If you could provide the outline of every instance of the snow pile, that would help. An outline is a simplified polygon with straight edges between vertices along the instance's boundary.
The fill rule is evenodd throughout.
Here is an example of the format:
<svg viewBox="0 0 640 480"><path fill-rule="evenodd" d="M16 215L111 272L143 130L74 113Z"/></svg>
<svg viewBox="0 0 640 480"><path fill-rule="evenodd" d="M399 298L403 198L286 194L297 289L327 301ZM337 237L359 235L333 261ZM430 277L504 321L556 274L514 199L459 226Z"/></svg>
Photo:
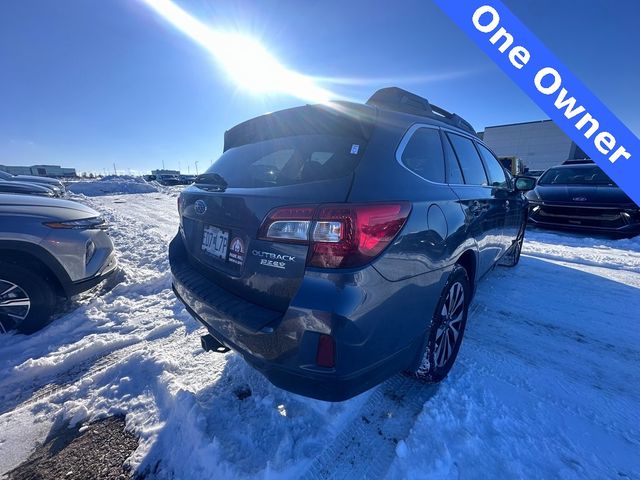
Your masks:
<svg viewBox="0 0 640 480"><path fill-rule="evenodd" d="M101 179L75 182L68 185L68 191L76 194L80 194L91 197L107 195L122 194L133 194L150 193L158 191L158 188L148 183L143 178L128 176L108 176Z"/></svg>
<svg viewBox="0 0 640 480"><path fill-rule="evenodd" d="M633 478L640 470L640 384L637 380L640 338L640 240L606 240L532 230L528 233L521 264L513 269L497 269L479 284L458 362L449 378L439 386L425 386L399 376L350 401L333 404L303 398L275 388L233 352L222 355L202 352L198 340L204 332L171 293L166 247L178 227L174 191L144 195L106 196L84 199L108 219L123 271L119 284L99 295L82 296L70 311L33 336L0 335L0 475L26 459L34 446L66 421L77 422L115 414L126 414L127 427L142 439L132 459L133 467L150 478L481 478Z"/></svg>

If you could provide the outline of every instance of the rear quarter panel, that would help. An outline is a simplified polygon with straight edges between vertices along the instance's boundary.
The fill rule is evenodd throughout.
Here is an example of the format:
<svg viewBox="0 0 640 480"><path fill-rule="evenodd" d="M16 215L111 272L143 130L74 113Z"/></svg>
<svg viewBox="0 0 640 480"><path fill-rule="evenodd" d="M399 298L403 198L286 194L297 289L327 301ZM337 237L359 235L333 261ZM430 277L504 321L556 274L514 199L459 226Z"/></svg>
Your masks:
<svg viewBox="0 0 640 480"><path fill-rule="evenodd" d="M397 281L445 268L453 264L466 248L476 249L475 241L469 237L467 220L456 194L448 185L430 182L416 175L397 162L395 153L401 139L410 126L406 124L397 125L390 121L376 127L363 158L355 172L355 176L349 199L353 203L364 202L411 201L412 211L407 222L396 239L374 263L374 267L388 280Z"/></svg>

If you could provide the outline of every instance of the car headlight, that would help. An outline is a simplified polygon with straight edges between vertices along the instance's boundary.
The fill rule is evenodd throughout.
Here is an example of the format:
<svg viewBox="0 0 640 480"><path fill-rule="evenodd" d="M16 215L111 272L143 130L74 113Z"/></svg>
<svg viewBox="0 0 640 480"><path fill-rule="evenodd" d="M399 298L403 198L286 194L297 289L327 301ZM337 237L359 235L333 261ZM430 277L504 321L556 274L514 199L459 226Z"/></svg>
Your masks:
<svg viewBox="0 0 640 480"><path fill-rule="evenodd" d="M102 229L106 229L108 225L104 218L100 217L94 217L85 219L69 221L51 222L45 222L44 224L50 228L59 229L72 229L81 230Z"/></svg>
<svg viewBox="0 0 640 480"><path fill-rule="evenodd" d="M38 192L34 192L33 194L35 195L49 197L55 197L55 192L50 190L46 190L48 191Z"/></svg>
<svg viewBox="0 0 640 480"><path fill-rule="evenodd" d="M85 264L88 264L92 258L95 253L96 249L96 245L93 241L89 240L86 245L85 260Z"/></svg>
<svg viewBox="0 0 640 480"><path fill-rule="evenodd" d="M626 208L623 213L629 217L630 220L631 218L640 220L640 208Z"/></svg>

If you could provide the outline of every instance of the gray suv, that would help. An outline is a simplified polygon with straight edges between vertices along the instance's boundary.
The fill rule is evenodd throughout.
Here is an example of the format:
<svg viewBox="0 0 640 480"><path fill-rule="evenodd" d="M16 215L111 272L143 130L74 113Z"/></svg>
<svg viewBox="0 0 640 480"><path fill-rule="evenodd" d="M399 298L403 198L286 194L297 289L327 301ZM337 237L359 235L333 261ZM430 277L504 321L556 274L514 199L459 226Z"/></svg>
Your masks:
<svg viewBox="0 0 640 480"><path fill-rule="evenodd" d="M46 324L51 317L60 298L67 298L91 288L115 271L117 265L112 242L106 231L107 224L96 211L86 206L72 201L30 196L0 194L0 333L15 329L24 333L34 332Z"/></svg>

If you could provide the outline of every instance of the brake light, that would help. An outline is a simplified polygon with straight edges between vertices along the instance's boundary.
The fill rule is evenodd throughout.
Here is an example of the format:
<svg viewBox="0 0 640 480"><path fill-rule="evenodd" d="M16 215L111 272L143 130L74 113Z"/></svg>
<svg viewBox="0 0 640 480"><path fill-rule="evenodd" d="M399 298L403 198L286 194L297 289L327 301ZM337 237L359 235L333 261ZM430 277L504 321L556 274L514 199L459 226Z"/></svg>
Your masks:
<svg viewBox="0 0 640 480"><path fill-rule="evenodd" d="M393 240L404 225L411 209L409 202L391 204L329 204L317 206L289 206L275 209L268 214L259 231L259 238L275 241L310 244L307 265L324 268L344 268L362 266L377 257Z"/></svg>

